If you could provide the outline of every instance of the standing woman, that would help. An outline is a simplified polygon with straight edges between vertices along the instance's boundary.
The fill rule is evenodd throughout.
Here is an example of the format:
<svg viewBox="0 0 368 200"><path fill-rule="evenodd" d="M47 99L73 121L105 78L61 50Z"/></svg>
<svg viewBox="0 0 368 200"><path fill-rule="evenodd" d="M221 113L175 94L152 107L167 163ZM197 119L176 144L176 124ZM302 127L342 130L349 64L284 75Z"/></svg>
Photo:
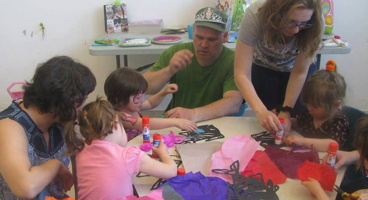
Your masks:
<svg viewBox="0 0 368 200"><path fill-rule="evenodd" d="M308 74L309 67L313 61L317 50L322 40L323 26L320 0L259 0L247 8L240 28L238 40L235 51L235 81L244 98L250 106L257 116L260 123L265 129L273 133L281 130L281 126L278 120L278 116L286 119L285 131L286 135L290 130L290 116ZM279 108L280 112L277 117L271 110Z"/></svg>
<svg viewBox="0 0 368 200"><path fill-rule="evenodd" d="M0 112L0 199L44 199L44 196L50 196L60 199L65 196L64 192L70 189L73 184L73 178L71 173L68 168L70 159L65 154L66 146L61 126L67 122L76 120L78 107L82 106L89 93L95 89L96 84L96 80L90 69L66 56L59 56L50 59L38 67L31 81L24 86L24 95L23 99L15 101L6 109Z"/></svg>

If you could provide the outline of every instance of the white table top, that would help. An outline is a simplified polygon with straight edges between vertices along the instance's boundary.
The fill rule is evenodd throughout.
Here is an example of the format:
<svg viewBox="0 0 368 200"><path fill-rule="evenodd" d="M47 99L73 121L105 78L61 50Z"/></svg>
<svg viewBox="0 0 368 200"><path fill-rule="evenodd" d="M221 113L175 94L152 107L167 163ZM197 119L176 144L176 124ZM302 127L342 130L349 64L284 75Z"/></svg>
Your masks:
<svg viewBox="0 0 368 200"><path fill-rule="evenodd" d="M89 46L89 54L95 56L101 56L124 55L158 55L171 46L171 45L153 44L149 46L137 47L121 47L117 45L111 46ZM160 34L142 34L120 33L116 33L112 34L107 34L102 36L101 38L115 38L121 40L125 38L153 38L162 35ZM317 54L348 54L351 50L350 46L344 47L326 46L319 50L318 50ZM188 38L188 33L180 34L175 35L183 38L183 43L187 42L191 42L192 40ZM225 43L224 45L229 48L233 50L235 49L236 43Z"/></svg>
<svg viewBox="0 0 368 200"><path fill-rule="evenodd" d="M223 142L226 138L233 137L240 134L249 135L253 134L258 133L265 130L259 125L257 118L253 117L224 117L216 119L210 120L198 123L198 125L213 125L218 128L225 138L218 140L213 140ZM288 178L285 183L279 185L280 189L276 192L280 199L291 199L306 200L313 199L309 191L302 185L300 180ZM151 187L158 179L153 177L143 177L137 178L135 175L133 181L139 195L142 196L148 194ZM168 129L156 130L151 130L151 134L156 133L165 134L169 134L170 131L174 131L176 135L182 131L176 128L166 128ZM337 174L336 184L340 186L346 167L337 171L338 175ZM142 142L143 138L139 136L129 142L128 145L135 145L139 146ZM336 192L327 192L327 193L331 199L335 199L336 195ZM170 148L170 154L175 155L177 154L174 148ZM320 159L326 154L324 153L320 153Z"/></svg>

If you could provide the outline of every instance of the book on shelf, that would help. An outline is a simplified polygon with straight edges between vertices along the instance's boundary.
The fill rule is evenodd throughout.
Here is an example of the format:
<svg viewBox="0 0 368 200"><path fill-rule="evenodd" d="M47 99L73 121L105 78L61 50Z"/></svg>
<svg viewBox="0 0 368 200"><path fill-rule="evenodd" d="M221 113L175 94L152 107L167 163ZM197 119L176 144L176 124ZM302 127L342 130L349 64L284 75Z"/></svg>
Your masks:
<svg viewBox="0 0 368 200"><path fill-rule="evenodd" d="M104 5L104 15L105 31L108 33L114 33L127 32L128 30L128 16L127 7L125 3L118 5Z"/></svg>

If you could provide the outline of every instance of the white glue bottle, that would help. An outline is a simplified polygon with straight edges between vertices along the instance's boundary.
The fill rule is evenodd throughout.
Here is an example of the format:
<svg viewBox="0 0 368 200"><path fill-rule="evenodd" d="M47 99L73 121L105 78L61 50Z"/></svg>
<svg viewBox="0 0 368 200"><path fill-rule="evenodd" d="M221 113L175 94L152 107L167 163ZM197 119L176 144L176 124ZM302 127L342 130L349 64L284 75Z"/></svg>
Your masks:
<svg viewBox="0 0 368 200"><path fill-rule="evenodd" d="M277 145L281 145L283 137L284 131L284 118L278 118L280 123L282 127L282 130L278 132L276 132L275 140L275 144Z"/></svg>
<svg viewBox="0 0 368 200"><path fill-rule="evenodd" d="M143 134L143 143L150 143L150 127L149 120L150 120L149 116L143 116L142 118L143 132L142 130Z"/></svg>
<svg viewBox="0 0 368 200"><path fill-rule="evenodd" d="M329 166L334 167L336 163L336 155L338 148L338 143L334 142L331 142L329 145L327 157L327 161L326 164L331 165Z"/></svg>

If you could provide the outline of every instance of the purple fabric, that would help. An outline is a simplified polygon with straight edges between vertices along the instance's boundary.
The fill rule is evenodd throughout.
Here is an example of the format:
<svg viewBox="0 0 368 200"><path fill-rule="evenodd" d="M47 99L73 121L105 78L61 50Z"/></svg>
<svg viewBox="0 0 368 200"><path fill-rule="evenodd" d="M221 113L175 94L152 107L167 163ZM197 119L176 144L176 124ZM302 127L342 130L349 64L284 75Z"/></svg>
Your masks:
<svg viewBox="0 0 368 200"><path fill-rule="evenodd" d="M206 200L222 200L227 199L227 189L226 182L220 178L216 177L207 177L199 172L195 173L190 172L184 175L174 177L168 180L169 183L174 190L178 193L186 200L199 200L197 199Z"/></svg>
<svg viewBox="0 0 368 200"><path fill-rule="evenodd" d="M319 158L317 150L313 147L310 152L295 152L277 148L275 148L267 145L265 151L269 157L280 170L289 178L296 179L297 177L297 171L300 165L301 166L307 159L311 162L319 163Z"/></svg>

